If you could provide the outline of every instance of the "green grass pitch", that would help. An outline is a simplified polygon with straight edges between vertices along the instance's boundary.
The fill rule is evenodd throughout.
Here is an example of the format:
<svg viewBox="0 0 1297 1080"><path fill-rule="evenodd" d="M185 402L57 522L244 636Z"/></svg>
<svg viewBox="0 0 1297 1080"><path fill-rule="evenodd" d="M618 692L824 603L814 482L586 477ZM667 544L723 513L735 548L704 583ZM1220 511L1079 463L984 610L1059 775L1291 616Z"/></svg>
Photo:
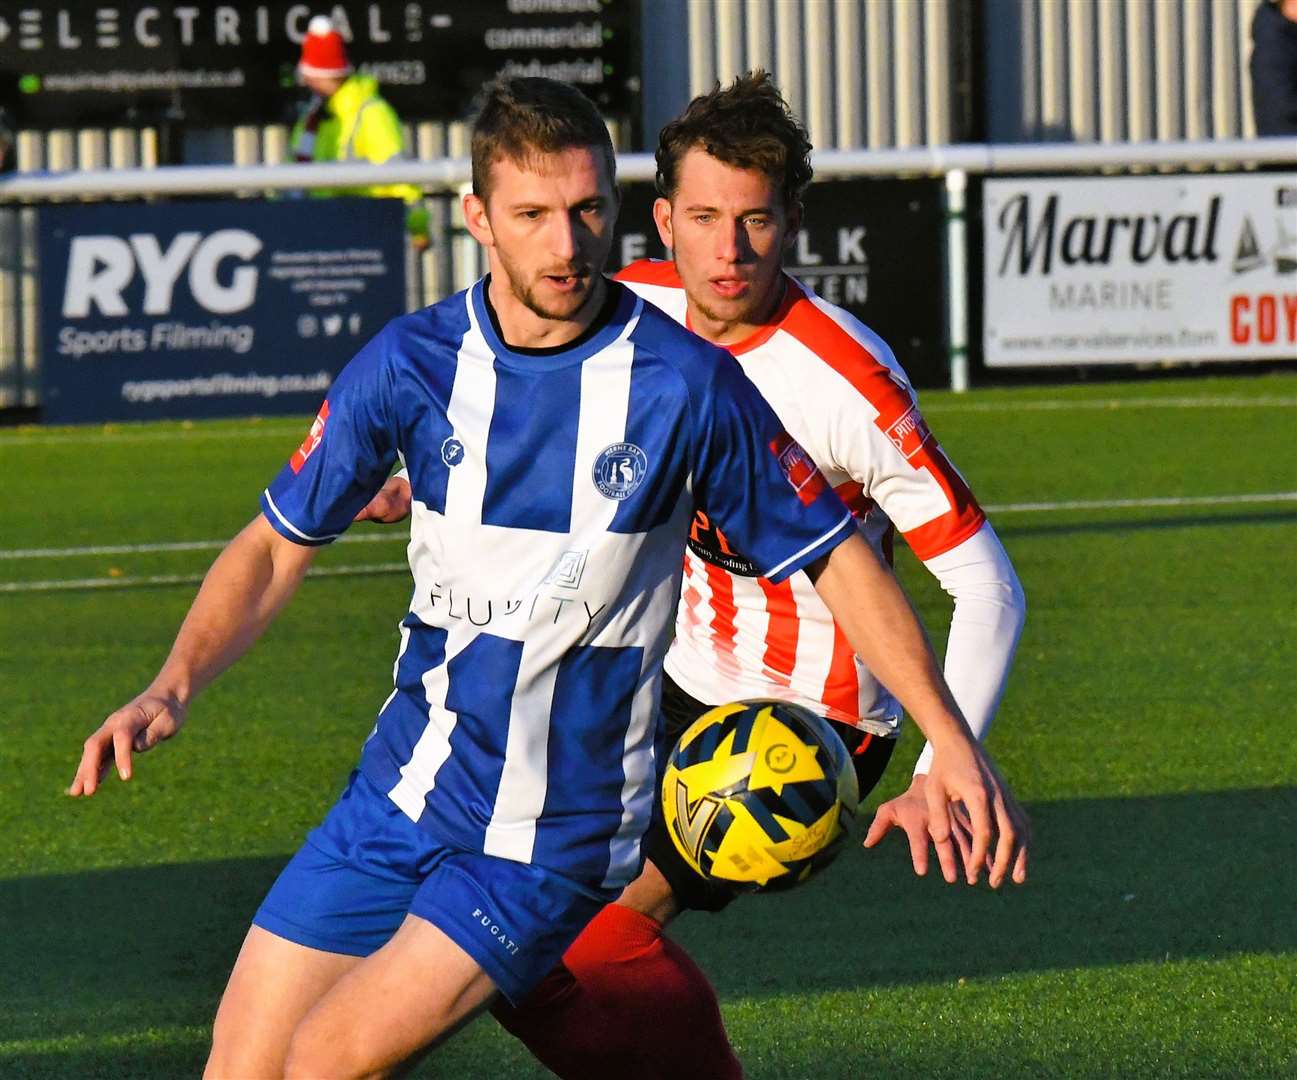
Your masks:
<svg viewBox="0 0 1297 1080"><path fill-rule="evenodd" d="M745 900L723 916L688 915L672 929L714 979L733 1040L751 1078L1286 1077L1297 1075L1297 537L1297 375L1262 375L923 395L928 419L987 506L1098 501L1103 507L1004 508L992 515L1029 594L1028 624L991 747L1033 817L1038 841L1028 886L994 893L914 878L901 840L847 853L823 877L788 895ZM408 578L395 572L313 578L259 646L198 701L180 738L142 759L129 786L112 781L90 802L64 798L84 735L155 672L214 549L12 555L17 550L223 540L255 513L257 494L302 437L306 419L0 432L0 1076L69 1078L198 1075L216 1003L252 911L280 866L334 798L386 693ZM419 1075L465 1078L545 1076L488 1017L477 1021L424 1063ZM369 525L321 556L323 569L400 563L403 548ZM946 598L906 552L898 566L939 648L947 615ZM871 805L903 788L919 743L912 729ZM1237 501L1222 497L1285 493L1287 500ZM1112 501L1161 499L1175 504L1112 506ZM55 589L32 582L113 582Z"/></svg>

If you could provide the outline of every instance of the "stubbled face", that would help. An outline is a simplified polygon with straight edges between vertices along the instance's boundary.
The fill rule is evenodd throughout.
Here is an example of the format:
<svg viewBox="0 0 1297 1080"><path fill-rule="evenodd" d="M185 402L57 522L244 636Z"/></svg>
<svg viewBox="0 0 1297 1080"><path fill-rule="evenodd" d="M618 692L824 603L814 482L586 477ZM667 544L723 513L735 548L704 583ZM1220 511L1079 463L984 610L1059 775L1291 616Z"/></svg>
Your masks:
<svg viewBox="0 0 1297 1080"><path fill-rule="evenodd" d="M487 248L494 280L503 275L514 298L539 320L570 322L581 318L593 298L602 295L602 271L612 245L617 206L616 191L602 154L594 147L537 155L522 164L503 157L491 163L489 188L485 202L472 194L465 197L465 214L471 232Z"/></svg>
<svg viewBox="0 0 1297 1080"><path fill-rule="evenodd" d="M700 334L721 344L737 342L753 333L773 314L783 297L782 263L800 224L800 213L785 207L779 187L761 171L730 166L695 147L680 160L674 196L656 201L653 214L663 243L671 249L688 297L691 326Z"/></svg>

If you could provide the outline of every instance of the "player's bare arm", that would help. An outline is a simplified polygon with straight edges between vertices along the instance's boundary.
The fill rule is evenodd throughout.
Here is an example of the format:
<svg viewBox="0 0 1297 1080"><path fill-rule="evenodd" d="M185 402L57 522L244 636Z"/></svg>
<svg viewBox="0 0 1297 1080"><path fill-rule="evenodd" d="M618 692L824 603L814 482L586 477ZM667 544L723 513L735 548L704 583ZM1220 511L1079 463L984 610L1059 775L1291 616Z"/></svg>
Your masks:
<svg viewBox="0 0 1297 1080"><path fill-rule="evenodd" d="M120 779L129 781L133 771L132 754L146 751L180 731L191 699L251 646L295 591L318 549L292 543L277 534L261 516L241 531L213 563L159 673L145 691L113 714L87 739L69 794L73 796L92 796L109 768L115 764Z"/></svg>
<svg viewBox="0 0 1297 1080"><path fill-rule="evenodd" d="M1014 882L1025 881L1029 838L1027 818L985 752L977 743L950 694L924 632L893 574L861 538L853 536L807 569L810 577L856 653L894 692L933 746L935 758L923 791L929 815L928 827L945 879L952 883L957 879L958 806L967 813L968 851L964 861L967 882L975 884L995 840L989 880L997 888L1011 872Z"/></svg>

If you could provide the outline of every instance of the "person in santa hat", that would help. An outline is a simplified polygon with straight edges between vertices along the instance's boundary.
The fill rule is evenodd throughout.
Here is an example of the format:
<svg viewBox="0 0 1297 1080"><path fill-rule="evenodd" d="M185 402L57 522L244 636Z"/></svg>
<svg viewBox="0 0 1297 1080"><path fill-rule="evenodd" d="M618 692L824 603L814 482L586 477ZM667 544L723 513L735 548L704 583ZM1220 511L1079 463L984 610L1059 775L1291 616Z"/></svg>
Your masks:
<svg viewBox="0 0 1297 1080"><path fill-rule="evenodd" d="M297 162L369 161L378 165L404 156L404 138L400 120L391 105L380 96L375 78L356 72L348 59L342 37L327 15L311 18L297 69L299 79L314 93L311 101L292 131L291 146ZM427 247L429 215L418 188L407 184L389 184L345 189L315 189L311 194L323 197L360 194L375 197L398 197L407 203L406 227L413 243L420 250Z"/></svg>

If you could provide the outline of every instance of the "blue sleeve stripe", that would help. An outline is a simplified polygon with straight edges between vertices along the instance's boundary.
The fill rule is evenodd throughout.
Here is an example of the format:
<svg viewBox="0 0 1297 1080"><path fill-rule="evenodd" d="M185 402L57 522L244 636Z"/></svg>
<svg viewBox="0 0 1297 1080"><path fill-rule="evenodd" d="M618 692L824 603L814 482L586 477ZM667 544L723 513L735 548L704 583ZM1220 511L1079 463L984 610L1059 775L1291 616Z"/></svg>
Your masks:
<svg viewBox="0 0 1297 1080"><path fill-rule="evenodd" d="M814 561L806 556L822 547L827 550L837 543L830 544L829 540L835 540L837 534L854 525L854 519L848 511L841 520L831 529L770 570L764 572L760 575L770 580L776 580L778 576L789 568L798 569L807 562Z"/></svg>
<svg viewBox="0 0 1297 1080"><path fill-rule="evenodd" d="M295 537L308 544L323 544L335 539L341 534L333 534L320 537L312 536L299 530L296 526L285 517L276 505L270 493L269 487L262 493L267 507L271 510L278 521L292 536L286 537L290 539Z"/></svg>

